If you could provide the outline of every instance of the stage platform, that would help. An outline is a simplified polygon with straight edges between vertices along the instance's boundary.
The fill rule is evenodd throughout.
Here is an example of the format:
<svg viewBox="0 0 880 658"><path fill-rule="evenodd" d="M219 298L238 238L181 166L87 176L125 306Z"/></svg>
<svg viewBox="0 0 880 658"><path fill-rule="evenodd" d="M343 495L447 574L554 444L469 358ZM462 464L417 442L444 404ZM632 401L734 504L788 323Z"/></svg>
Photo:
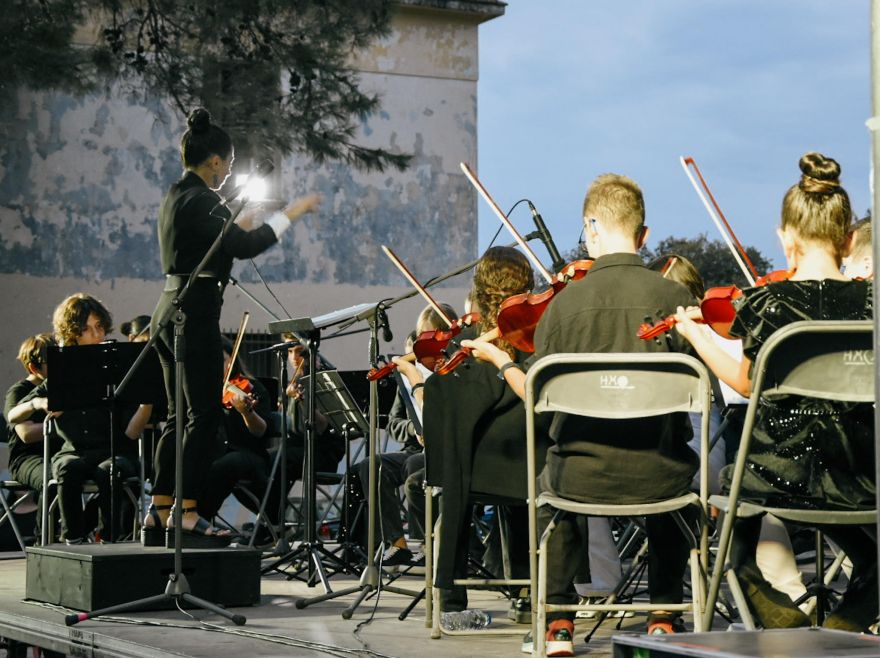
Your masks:
<svg viewBox="0 0 880 658"><path fill-rule="evenodd" d="M42 646L68 655L152 658L162 656L225 657L314 656L332 655L437 658L453 656L478 656L492 658L520 656L520 643L528 628L506 620L507 603L500 594L483 591L470 592L471 606L490 610L495 618L492 627L508 626L515 633L508 636L443 637L433 641L424 623L424 603L420 603L404 622L397 617L411 598L383 591L377 604L374 598L362 604L349 621L341 618L341 612L355 600L353 594L298 610L294 600L323 593L322 587L308 588L304 583L275 575L262 578L260 605L234 609L247 617L247 625L238 627L215 615L196 610L187 611L194 619L179 611L158 611L133 613L104 621L90 620L68 629L64 624L64 615L70 610L25 601L25 559L15 556L0 561L0 637ZM610 657L613 625L608 623L595 636L588 652L589 656ZM406 576L395 581L394 586L414 590L422 589L423 577ZM337 575L330 580L334 590L357 584L355 578ZM624 627L632 631L644 629L643 619L626 619ZM579 621L577 631L578 643L591 626ZM357 626L369 618L375 606L375 618L355 635ZM317 643L340 648L309 648L302 643Z"/></svg>
<svg viewBox="0 0 880 658"><path fill-rule="evenodd" d="M101 620L90 620L70 628L63 623L69 609L25 600L26 571L24 558L19 554L0 554L0 637L74 656L126 658L149 658L169 656L224 658L284 656L352 656L383 658L474 656L493 658L522 656L520 645L528 626L514 624L506 619L507 601L498 593L470 590L471 606L489 610L495 619L491 627L512 629L512 635L449 637L433 640L424 624L424 603L420 603L404 622L397 618L411 598L386 591L361 605L350 620L343 620L340 613L354 601L354 594L296 609L295 600L324 593L321 587L310 588L298 580L289 581L280 574L262 577L259 604L233 609L247 618L247 625L239 627L217 616L200 610L135 612ZM643 634L644 616L624 619L621 630L615 630L617 619L603 624L587 647L582 640L594 624L580 619L576 625L576 655L594 657L703 656L726 657L850 655L880 657L878 638L845 634L840 642L856 642L857 651L838 653L828 651L836 641L824 632L799 629L797 641L765 633L686 634L653 639ZM405 576L395 581L392 586L419 591L424 577ZM337 575L329 581L335 590L356 585L356 578ZM806 637L802 653L796 647ZM715 626L726 627L719 617ZM0 649L0 658L11 655ZM692 619L684 617L689 628Z"/></svg>

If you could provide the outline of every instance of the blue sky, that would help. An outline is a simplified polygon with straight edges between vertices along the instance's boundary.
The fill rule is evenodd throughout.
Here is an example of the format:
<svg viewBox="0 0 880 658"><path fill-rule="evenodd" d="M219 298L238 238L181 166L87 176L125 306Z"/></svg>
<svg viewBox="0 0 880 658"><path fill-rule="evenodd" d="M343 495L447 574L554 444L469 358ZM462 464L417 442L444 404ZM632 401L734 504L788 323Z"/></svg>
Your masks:
<svg viewBox="0 0 880 658"><path fill-rule="evenodd" d="M480 26L480 77L478 91L479 177L504 210L524 195L535 202L562 252L576 245L583 195L594 176L610 171L632 176L644 189L652 245L666 236L719 235L678 164L680 155L693 155L742 243L756 246L780 268L784 263L775 235L782 195L799 178L798 159L807 150L817 150L838 160L855 210L861 217L869 206L870 138L864 122L870 115L870 9L868 0L716 0L509 0L506 15ZM483 201L479 201L480 249L486 248L499 223ZM511 216L524 233L533 229L528 209L521 207Z"/></svg>

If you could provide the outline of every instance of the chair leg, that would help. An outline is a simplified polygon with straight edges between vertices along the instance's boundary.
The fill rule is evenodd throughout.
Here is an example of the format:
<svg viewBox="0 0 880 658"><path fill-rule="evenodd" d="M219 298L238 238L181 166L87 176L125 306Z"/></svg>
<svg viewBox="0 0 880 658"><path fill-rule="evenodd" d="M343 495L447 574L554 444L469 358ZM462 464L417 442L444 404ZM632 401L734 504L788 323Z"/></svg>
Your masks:
<svg viewBox="0 0 880 658"><path fill-rule="evenodd" d="M432 521L433 519L433 487L425 486L425 518L424 522L425 534L424 550L425 558L425 604L426 608L425 613L425 625L428 629L432 626L433 612L433 548L434 530Z"/></svg>
<svg viewBox="0 0 880 658"><path fill-rule="evenodd" d="M693 609L694 629L695 632L702 632L703 628L704 598L704 591L701 573L700 562L700 553L696 548L690 550L690 556L689 560L691 572L691 592Z"/></svg>
<svg viewBox="0 0 880 658"><path fill-rule="evenodd" d="M25 543L14 517L14 510L23 502L27 495L27 493L22 494L13 501L12 505L9 504L6 495L5 491L0 491L0 499L4 512L2 517L0 517L0 526L5 522L9 522L18 543L23 553L26 550ZM13 490L7 490L11 496Z"/></svg>
<svg viewBox="0 0 880 658"><path fill-rule="evenodd" d="M736 509L725 513L718 544L718 550L707 592L703 625L704 631L711 631L714 615L715 606L717 602L722 578L725 571L732 537L733 527L736 516Z"/></svg>
<svg viewBox="0 0 880 658"><path fill-rule="evenodd" d="M756 630L756 625L749 609L747 601L737 578L732 569L727 569L725 573L730 590L746 630ZM714 605L711 610L707 609L707 614L714 613Z"/></svg>
<svg viewBox="0 0 880 658"><path fill-rule="evenodd" d="M546 636L545 631L547 623L546 617L547 579L547 544L550 536L556 527L556 518L555 516L542 535L538 550L538 575L537 610L536 627L533 634L533 654L539 658L546 658Z"/></svg>

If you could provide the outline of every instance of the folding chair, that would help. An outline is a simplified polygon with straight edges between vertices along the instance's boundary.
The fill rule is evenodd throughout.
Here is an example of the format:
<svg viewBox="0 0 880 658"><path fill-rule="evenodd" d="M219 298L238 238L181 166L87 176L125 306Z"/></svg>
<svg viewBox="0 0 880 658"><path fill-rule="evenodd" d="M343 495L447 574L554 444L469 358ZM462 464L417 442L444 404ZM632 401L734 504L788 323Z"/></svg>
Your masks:
<svg viewBox="0 0 880 658"><path fill-rule="evenodd" d="M0 527L5 523L9 523L12 530L23 554L25 551L25 542L17 523L15 519L15 510L28 499L30 491L28 487L17 481L13 480L0 480L0 506L2 506L3 512L0 516Z"/></svg>
<svg viewBox="0 0 880 658"><path fill-rule="evenodd" d="M622 353L599 353L595 354L557 354L542 358L529 369L525 383L527 434L531 579L531 596L536 615L533 619L534 654L543 658L546 654L546 613L583 610L600 612L619 611L689 611L693 613L695 629L701 631L704 600L704 576L707 566L708 531L707 526L709 415L711 404L711 387L709 375L704 365L691 356L674 353L644 354ZM584 503L544 493L537 495L536 470L534 454L536 415L548 411L609 419L641 418L679 412L701 413L700 494L690 493L665 501L625 505ZM546 602L548 540L562 515L568 513L601 516L645 516L671 512L691 546L690 557L692 602L679 604L617 603L567 605L550 604ZM537 509L548 504L557 512L539 540L537 532ZM680 512L692 507L699 511L698 533L692 532Z"/></svg>
<svg viewBox="0 0 880 658"><path fill-rule="evenodd" d="M760 350L753 366L752 393L747 410L738 454L728 496L711 496L710 503L726 512L719 539L717 556L710 581L703 625L707 630L711 629L715 604L719 594L722 577L725 573L732 593L748 630L754 629L744 596L734 573L727 564L734 522L737 518L751 517L768 513L780 519L806 525L864 525L876 523L877 510L842 511L773 507L739 500L752 435L761 398L771 399L778 396L792 395L831 400L874 403L873 323L867 321L803 321L790 324L775 332ZM822 564L817 564L817 582L823 582ZM821 551L817 551L817 561L821 560Z"/></svg>

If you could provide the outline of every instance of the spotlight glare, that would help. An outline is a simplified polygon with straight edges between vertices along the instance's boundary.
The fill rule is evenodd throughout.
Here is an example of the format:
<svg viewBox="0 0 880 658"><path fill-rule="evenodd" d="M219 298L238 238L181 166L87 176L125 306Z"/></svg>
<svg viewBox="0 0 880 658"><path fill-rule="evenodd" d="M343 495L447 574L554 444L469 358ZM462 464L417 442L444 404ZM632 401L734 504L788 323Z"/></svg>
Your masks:
<svg viewBox="0 0 880 658"><path fill-rule="evenodd" d="M236 176L236 186L245 185L242 195L251 201L263 201L267 199L267 185L264 179L257 177L250 177L246 174Z"/></svg>

